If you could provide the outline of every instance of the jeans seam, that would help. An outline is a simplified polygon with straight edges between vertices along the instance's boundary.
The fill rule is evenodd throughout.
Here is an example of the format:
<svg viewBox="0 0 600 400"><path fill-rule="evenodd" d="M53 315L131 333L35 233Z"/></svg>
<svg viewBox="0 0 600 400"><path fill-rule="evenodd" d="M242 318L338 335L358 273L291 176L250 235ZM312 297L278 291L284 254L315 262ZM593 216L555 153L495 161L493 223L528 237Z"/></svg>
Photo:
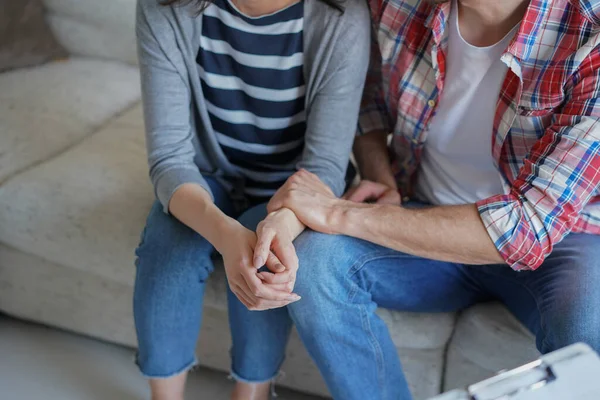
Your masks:
<svg viewBox="0 0 600 400"><path fill-rule="evenodd" d="M534 294L527 286L518 280L514 280L514 282L526 290L530 295L533 299L540 317L540 326L541 332L543 336L540 344L542 348L538 350L542 352L543 348L547 347L547 330L545 326L545 322L544 315L541 311L539 303L536 296ZM493 272L486 271L484 272L488 274L494 276L498 278L509 279L504 276Z"/></svg>
<svg viewBox="0 0 600 400"><path fill-rule="evenodd" d="M375 355L377 362L378 384L380 388L380 392L383 394L382 398L386 399L385 392L385 364L383 361L383 352L371 328L371 325L369 321L368 311L364 305L359 305L361 312L361 317L363 325L363 328L367 333L368 338Z"/></svg>
<svg viewBox="0 0 600 400"><path fill-rule="evenodd" d="M361 313L361 317L363 328L367 334L368 339L375 356L377 364L378 384L382 394L382 398L386 399L385 372L385 364L383 360L383 352L379 343L371 327L368 312L364 304L359 304L359 308ZM366 254L356 260L347 273L347 278L350 283L352 281L352 277L368 263L379 259L401 257L401 255L397 255L389 251L378 251L371 254ZM349 289L348 300L352 302L359 288L359 284L353 283Z"/></svg>

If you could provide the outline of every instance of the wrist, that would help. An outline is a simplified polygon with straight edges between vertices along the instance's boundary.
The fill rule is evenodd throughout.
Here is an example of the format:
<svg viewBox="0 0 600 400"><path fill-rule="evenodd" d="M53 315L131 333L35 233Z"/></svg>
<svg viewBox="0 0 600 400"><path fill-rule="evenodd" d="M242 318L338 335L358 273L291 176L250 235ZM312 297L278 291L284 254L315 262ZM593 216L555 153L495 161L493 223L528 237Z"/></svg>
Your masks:
<svg viewBox="0 0 600 400"><path fill-rule="evenodd" d="M355 230L358 214L362 212L362 210L371 206L371 205L363 203L358 203L340 199L332 206L327 219L327 224L330 228L332 234L354 236L353 231Z"/></svg>
<svg viewBox="0 0 600 400"><path fill-rule="evenodd" d="M306 227L297 217L293 211L287 208L283 208L269 214L269 218L270 217L282 220L282 224L286 229L287 234L289 234L291 242L299 235L303 232Z"/></svg>
<svg viewBox="0 0 600 400"><path fill-rule="evenodd" d="M222 255L225 251L226 247L232 242L232 237L235 237L240 229L245 229L238 221L224 214L213 220L211 224L214 228L212 229L213 233L213 239L209 240L217 252Z"/></svg>

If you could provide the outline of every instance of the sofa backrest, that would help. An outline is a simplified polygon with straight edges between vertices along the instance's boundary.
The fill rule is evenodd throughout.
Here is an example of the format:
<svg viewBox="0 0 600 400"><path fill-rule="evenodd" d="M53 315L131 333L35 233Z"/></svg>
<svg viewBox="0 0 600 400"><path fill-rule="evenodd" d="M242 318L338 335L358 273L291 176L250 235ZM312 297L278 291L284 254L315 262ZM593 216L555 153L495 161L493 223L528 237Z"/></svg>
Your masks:
<svg viewBox="0 0 600 400"><path fill-rule="evenodd" d="M47 10L47 19L55 35L59 41L70 53L75 55L97 57L121 61L130 64L137 64L137 59L135 37L135 14L136 0L43 0Z"/></svg>

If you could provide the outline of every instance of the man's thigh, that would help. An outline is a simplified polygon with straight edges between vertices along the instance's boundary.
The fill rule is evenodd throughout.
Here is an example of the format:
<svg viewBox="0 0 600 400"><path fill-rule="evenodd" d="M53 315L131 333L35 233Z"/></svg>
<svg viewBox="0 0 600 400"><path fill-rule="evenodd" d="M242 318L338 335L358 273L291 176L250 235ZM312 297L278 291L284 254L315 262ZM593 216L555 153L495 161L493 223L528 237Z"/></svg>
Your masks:
<svg viewBox="0 0 600 400"><path fill-rule="evenodd" d="M579 341L585 342L600 351L600 313L597 309L600 305L600 236L581 234L570 234L562 242L557 245L552 253L537 271L517 272L504 265L479 267L475 266L468 267L476 281L494 296L502 300L516 317L536 335L538 349L545 353Z"/></svg>
<svg viewBox="0 0 600 400"><path fill-rule="evenodd" d="M334 294L338 300L356 302L373 301L379 306L396 310L420 312L444 312L462 309L486 298L484 292L470 279L463 266L456 264L431 260L406 254L351 237L331 235L308 231L294 241L300 262L297 285L303 296L320 293L330 298Z"/></svg>

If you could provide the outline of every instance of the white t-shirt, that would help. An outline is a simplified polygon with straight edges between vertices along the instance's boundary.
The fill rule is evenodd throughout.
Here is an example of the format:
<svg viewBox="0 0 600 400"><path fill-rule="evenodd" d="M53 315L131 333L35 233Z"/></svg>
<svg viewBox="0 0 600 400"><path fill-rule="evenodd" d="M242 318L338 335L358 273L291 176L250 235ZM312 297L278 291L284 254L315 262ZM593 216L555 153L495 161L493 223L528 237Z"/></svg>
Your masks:
<svg viewBox="0 0 600 400"><path fill-rule="evenodd" d="M429 125L427 140L424 146L420 168L417 178L416 191L417 197L436 205L468 204L504 192L500 175L493 162L491 142L494 116L501 87L507 72L507 67L500 59L507 48L516 31L516 27L499 42L489 47L475 47L464 40L460 33L458 22L458 8L455 0L452 5L448 26L449 32L447 56L447 69L444 87L437 110Z"/></svg>

